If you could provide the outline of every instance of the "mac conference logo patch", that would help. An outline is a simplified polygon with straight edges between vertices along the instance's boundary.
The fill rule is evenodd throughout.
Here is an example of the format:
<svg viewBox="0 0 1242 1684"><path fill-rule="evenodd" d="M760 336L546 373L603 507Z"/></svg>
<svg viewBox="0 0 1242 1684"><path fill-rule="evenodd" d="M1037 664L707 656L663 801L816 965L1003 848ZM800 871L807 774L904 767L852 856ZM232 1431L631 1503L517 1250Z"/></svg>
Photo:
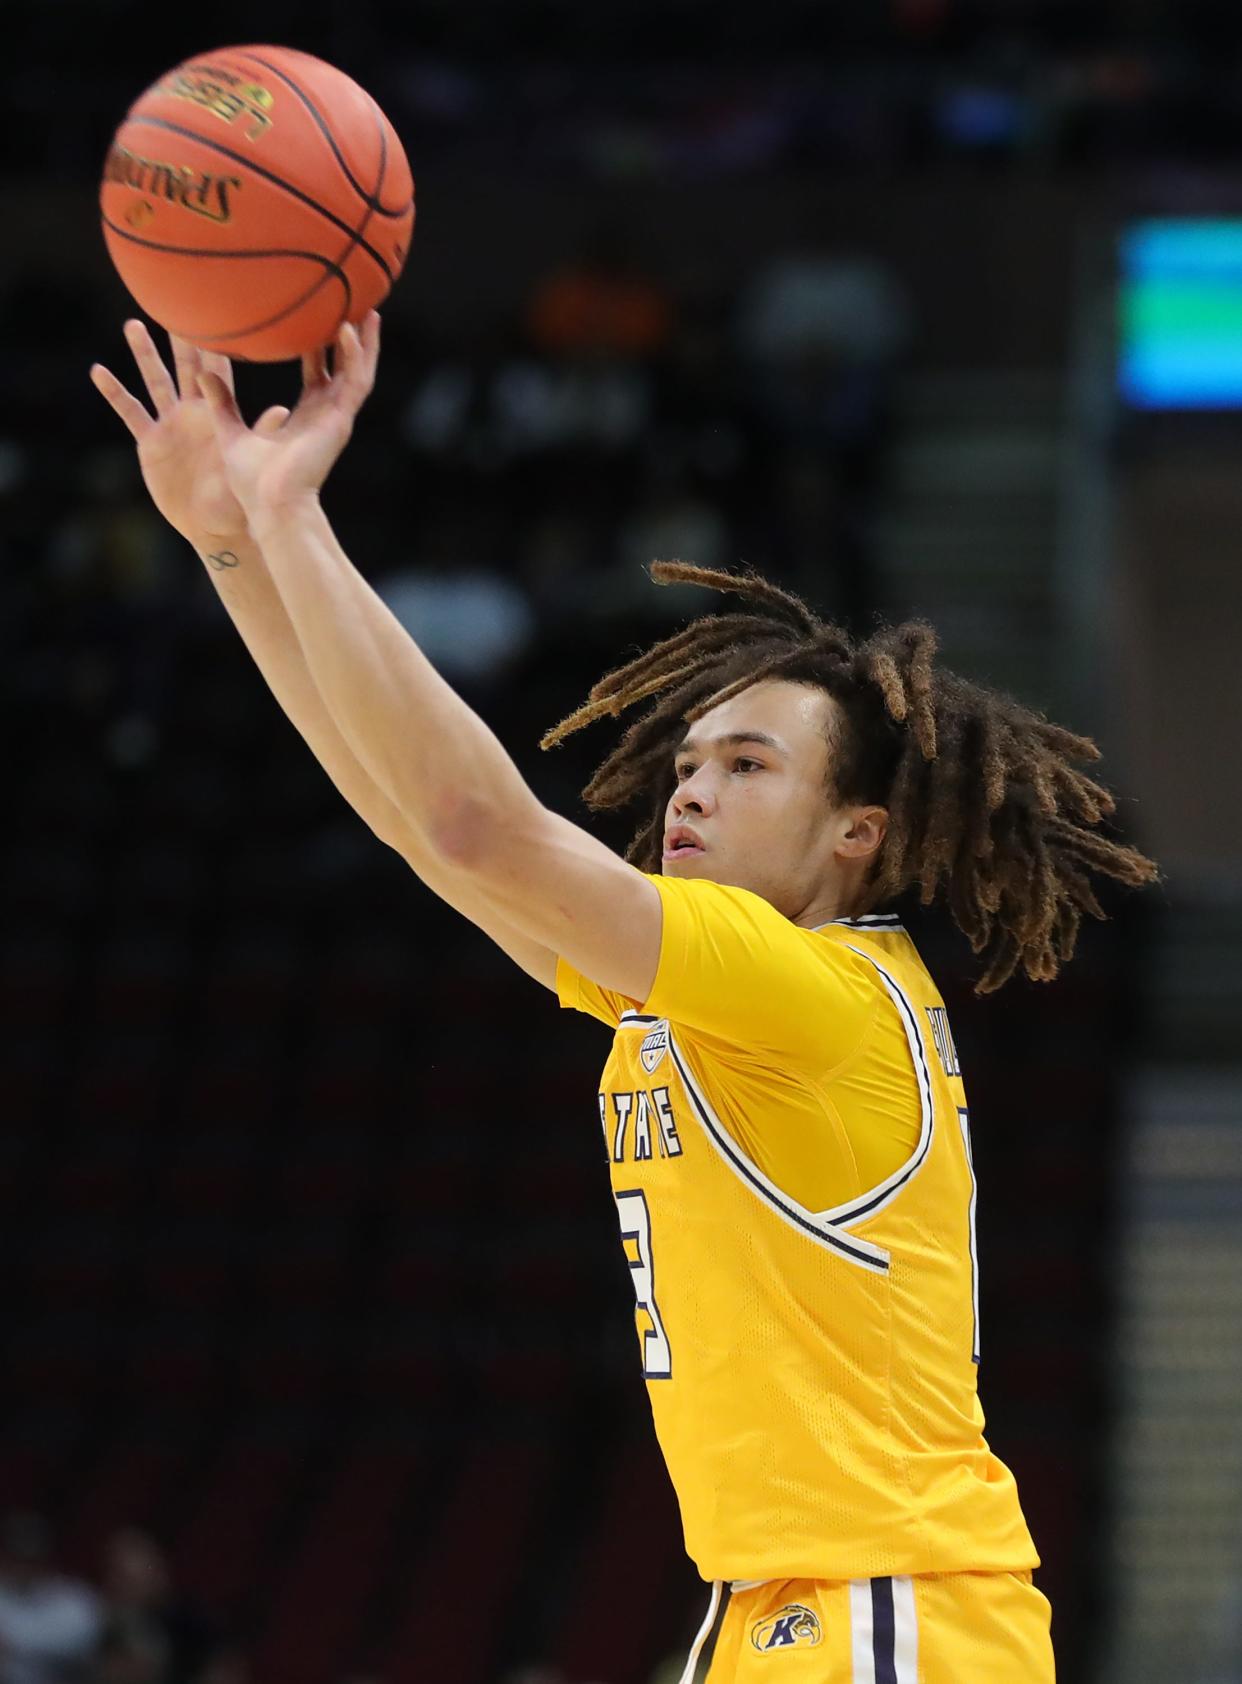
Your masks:
<svg viewBox="0 0 1242 1684"><path fill-rule="evenodd" d="M800 1604L788 1604L761 1620L755 1622L751 1629L752 1646L762 1654L786 1649L815 1647L821 1642L822 1632L818 1617L812 1610Z"/></svg>
<svg viewBox="0 0 1242 1684"><path fill-rule="evenodd" d="M640 1059L647 1074L652 1074L667 1052L669 1043L669 1029L667 1021L660 1021L644 1038L640 1047Z"/></svg>

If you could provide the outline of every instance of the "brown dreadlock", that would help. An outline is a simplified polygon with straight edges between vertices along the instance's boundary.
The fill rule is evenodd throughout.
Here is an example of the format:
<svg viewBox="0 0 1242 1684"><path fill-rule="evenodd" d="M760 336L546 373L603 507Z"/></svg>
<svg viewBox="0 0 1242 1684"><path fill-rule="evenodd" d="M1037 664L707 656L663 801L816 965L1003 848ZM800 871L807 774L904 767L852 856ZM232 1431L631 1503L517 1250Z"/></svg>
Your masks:
<svg viewBox="0 0 1242 1684"><path fill-rule="evenodd" d="M1094 829L1116 806L1110 793L1073 764L1100 758L1095 744L1000 695L934 666L935 632L920 620L882 628L861 644L814 614L803 601L755 574L737 575L678 562L656 562L650 571L657 584L691 583L740 597L745 610L701 617L595 683L587 702L543 736L546 749L600 717L616 715L648 697L658 698L596 771L582 794L594 810L621 809L643 801L647 812L626 854L641 870L659 870L664 811L674 784L673 756L687 723L760 680L778 678L808 683L827 691L840 705L830 792L837 802L885 805L890 823L868 886L867 911L916 886L924 906L941 894L976 954L987 952L977 993L997 990L1021 965L1032 980L1050 980L1073 954L1082 915L1104 918L1089 879L1091 872L1137 886L1157 878L1153 861Z"/></svg>

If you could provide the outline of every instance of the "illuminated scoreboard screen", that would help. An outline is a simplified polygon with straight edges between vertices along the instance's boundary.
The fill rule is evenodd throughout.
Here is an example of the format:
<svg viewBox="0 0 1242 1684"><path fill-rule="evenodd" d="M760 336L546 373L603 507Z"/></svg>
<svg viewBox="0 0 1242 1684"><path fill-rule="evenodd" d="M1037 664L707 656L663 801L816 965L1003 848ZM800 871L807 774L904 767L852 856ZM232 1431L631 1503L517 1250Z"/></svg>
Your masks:
<svg viewBox="0 0 1242 1684"><path fill-rule="evenodd" d="M1132 223L1120 241L1118 324L1118 380L1120 395L1127 404L1142 410L1242 410L1242 218L1205 220L1161 219Z"/></svg>

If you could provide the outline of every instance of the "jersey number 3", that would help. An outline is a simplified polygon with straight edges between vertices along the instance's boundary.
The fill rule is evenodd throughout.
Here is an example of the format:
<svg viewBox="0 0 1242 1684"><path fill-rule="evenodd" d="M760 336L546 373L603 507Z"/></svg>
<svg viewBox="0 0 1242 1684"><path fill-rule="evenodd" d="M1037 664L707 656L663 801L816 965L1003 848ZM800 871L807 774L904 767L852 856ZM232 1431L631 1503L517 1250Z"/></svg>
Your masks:
<svg viewBox="0 0 1242 1684"><path fill-rule="evenodd" d="M644 1376L648 1379L672 1378L671 1351L655 1297L655 1273L651 1239L650 1215L645 1196L641 1189L615 1192L620 1222L622 1242L632 1277L638 1311L646 1317L650 1325L642 1331Z"/></svg>

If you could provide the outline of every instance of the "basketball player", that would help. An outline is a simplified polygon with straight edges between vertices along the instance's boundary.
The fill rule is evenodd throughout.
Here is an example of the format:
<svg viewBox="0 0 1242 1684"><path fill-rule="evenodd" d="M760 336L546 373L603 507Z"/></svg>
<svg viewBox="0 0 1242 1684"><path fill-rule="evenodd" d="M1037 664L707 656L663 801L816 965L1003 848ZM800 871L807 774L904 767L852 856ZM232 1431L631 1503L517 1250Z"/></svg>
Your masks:
<svg viewBox="0 0 1242 1684"><path fill-rule="evenodd" d="M678 1495L688 1551L714 1590L684 1678L690 1681L712 1628L711 1684L1047 1684L1053 1677L1049 1605L1031 1579L1038 1562L1011 1476L982 1438L974 1185L966 1093L945 1006L892 906L907 891L945 900L981 960L980 991L998 988L1017 970L1049 980L1072 954L1082 913L1100 916L1091 875L1145 884L1156 867L1097 828L1113 801L1077 764L1097 757L1092 743L936 666L931 628L911 623L856 643L764 580L658 563L655 578L699 583L741 598L740 610L698 620L600 681L583 707L548 734L548 745L596 718L648 703L585 791L595 808L638 807L639 827L627 861L539 803L494 735L434 670L340 550L317 495L375 378L379 319L341 331L331 374L323 357L306 360L301 401L244 426L224 361L173 341L179 391L140 324L127 328L155 415L98 366L93 380L131 430L154 502L196 548L273 692L350 803L432 889L480 926L528 973L615 1032L598 1102L656 1430Z"/></svg>

